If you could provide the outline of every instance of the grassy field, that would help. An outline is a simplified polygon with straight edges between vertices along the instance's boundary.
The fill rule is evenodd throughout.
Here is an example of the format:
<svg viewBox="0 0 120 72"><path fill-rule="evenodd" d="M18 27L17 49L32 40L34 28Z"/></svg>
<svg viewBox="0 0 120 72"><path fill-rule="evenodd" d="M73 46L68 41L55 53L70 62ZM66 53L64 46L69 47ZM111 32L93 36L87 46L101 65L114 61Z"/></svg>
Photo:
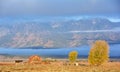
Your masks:
<svg viewBox="0 0 120 72"><path fill-rule="evenodd" d="M1 62L0 65L0 72L120 72L120 62L110 62L100 66L91 66L86 62L79 62L79 66L69 65L63 65L65 64L61 61L62 62L58 61L60 62L52 62L49 64L34 64L22 63L16 64L12 62L7 62L9 63L5 62Z"/></svg>

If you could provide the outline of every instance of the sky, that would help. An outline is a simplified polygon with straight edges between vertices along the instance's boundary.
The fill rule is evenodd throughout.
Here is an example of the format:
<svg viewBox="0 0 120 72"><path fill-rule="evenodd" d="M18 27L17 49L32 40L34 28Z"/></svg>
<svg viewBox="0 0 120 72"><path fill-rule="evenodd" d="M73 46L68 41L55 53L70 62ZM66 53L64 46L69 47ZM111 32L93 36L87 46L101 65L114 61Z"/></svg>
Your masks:
<svg viewBox="0 0 120 72"><path fill-rule="evenodd" d="M93 16L98 15L110 17L120 18L120 0L0 0L0 18L4 19L5 18L31 18L44 17L51 16L49 17L60 16L87 16L85 15L90 16L88 15Z"/></svg>

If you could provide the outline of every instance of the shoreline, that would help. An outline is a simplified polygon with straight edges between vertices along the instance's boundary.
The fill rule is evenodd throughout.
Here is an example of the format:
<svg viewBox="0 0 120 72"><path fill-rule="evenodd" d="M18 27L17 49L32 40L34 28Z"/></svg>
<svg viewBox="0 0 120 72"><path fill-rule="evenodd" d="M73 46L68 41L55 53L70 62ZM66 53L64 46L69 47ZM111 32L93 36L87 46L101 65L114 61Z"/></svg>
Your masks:
<svg viewBox="0 0 120 72"><path fill-rule="evenodd" d="M23 60L25 62L29 60L29 58L15 58L13 59L0 59L0 62L14 62L16 60ZM49 58L50 61L67 61L68 63L69 59L67 58ZM80 58L75 61L79 62L88 62L88 59L86 58ZM112 59L109 59L109 62L120 62L120 59L114 59L116 58ZM48 59L46 58L41 59L44 61Z"/></svg>

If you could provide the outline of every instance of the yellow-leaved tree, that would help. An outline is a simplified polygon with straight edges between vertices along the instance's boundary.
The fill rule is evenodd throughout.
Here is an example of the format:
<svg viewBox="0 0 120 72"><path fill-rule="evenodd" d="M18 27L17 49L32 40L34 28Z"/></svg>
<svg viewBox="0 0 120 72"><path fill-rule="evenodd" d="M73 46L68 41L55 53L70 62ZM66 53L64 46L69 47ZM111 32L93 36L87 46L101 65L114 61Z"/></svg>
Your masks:
<svg viewBox="0 0 120 72"><path fill-rule="evenodd" d="M95 41L95 42L92 46L91 50L90 50L88 58L88 62L92 65L97 65L97 66L102 64L108 61L109 59L109 47L108 43L104 40L99 40Z"/></svg>
<svg viewBox="0 0 120 72"><path fill-rule="evenodd" d="M76 51L71 51L69 54L69 58L70 62L75 62L77 60L78 52Z"/></svg>

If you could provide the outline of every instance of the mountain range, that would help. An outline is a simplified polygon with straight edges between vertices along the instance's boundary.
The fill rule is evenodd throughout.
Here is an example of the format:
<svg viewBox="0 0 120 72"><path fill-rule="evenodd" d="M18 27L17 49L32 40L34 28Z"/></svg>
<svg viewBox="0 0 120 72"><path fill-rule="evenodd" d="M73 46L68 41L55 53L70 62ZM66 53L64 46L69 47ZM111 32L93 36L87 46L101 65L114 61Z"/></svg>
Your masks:
<svg viewBox="0 0 120 72"><path fill-rule="evenodd" d="M83 45L88 45L92 44L95 40L100 40L98 39L105 40L111 44L119 44L120 42L120 22L113 22L105 18L89 18L87 19L72 20L54 21L48 21L44 22L38 21L20 21L10 22L0 23L0 47L18 48L33 47L37 48L38 47L49 48L53 48L70 47L77 47Z"/></svg>

